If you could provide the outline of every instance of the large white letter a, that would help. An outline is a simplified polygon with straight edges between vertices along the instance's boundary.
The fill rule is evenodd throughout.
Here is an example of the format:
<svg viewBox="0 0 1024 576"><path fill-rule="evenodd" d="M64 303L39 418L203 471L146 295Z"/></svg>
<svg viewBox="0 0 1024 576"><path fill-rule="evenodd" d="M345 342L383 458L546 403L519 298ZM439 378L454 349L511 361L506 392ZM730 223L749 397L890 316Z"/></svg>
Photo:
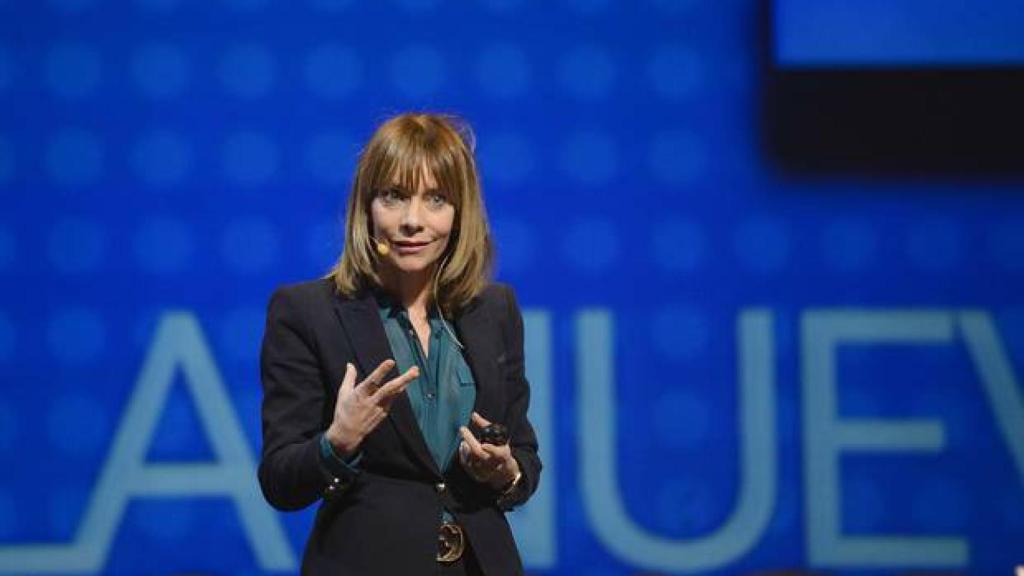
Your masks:
<svg viewBox="0 0 1024 576"><path fill-rule="evenodd" d="M212 356L195 317L187 313L168 313L163 316L121 423L84 519L72 544L25 544L0 547L0 572L24 573L91 572L102 570L118 526L129 500L141 497L165 497L226 496L234 502L253 550L263 570L296 570L296 561L283 530L273 512L264 502L256 484L254 462ZM145 458L179 366L182 370L188 390L197 408L204 433L215 455L214 462L190 462L147 464Z"/></svg>

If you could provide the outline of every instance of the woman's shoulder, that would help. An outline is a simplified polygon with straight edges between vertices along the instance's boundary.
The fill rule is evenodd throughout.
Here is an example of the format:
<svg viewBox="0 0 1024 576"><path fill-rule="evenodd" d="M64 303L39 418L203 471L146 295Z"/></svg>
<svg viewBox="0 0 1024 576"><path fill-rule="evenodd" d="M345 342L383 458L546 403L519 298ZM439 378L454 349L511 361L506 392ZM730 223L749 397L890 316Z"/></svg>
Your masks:
<svg viewBox="0 0 1024 576"><path fill-rule="evenodd" d="M518 307L514 290L510 285L498 282L490 282L473 301L478 305L500 315L515 311Z"/></svg>
<svg viewBox="0 0 1024 576"><path fill-rule="evenodd" d="M512 288L507 284L496 282L489 282L483 289L477 298L482 301L493 302L502 301L508 297L507 294L511 292Z"/></svg>

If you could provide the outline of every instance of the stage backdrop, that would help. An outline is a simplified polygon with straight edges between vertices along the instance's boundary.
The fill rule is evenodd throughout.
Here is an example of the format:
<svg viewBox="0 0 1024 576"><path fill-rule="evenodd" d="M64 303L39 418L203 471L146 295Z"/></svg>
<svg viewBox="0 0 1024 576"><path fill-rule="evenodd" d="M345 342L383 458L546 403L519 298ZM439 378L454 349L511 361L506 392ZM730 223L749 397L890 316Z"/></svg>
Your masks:
<svg viewBox="0 0 1024 576"><path fill-rule="evenodd" d="M742 573L783 569L860 574L927 570L1005 575L1024 559L1024 302L1024 218L1020 172L953 174L941 163L875 173L869 156L845 171L799 170L800 158L780 163L765 130L776 104L765 95L789 66L1002 66L1021 59L1019 23L1019 2L985 5L1004 14L962 19L976 33L949 32L959 2L888 2L919 18L897 18L874 3L851 12L890 42L869 44L835 19L800 16L820 3L746 0L380 0L133 0L0 0L0 367L0 574L295 574L313 513L278 514L262 501L254 475L260 441L258 356L267 301L275 286L323 275L340 251L342 209L359 145L387 115L414 108L459 113L472 123L498 255L497 279L515 286L525 311L528 372L545 468L539 493L512 518L528 570L538 574ZM914 35L935 11L940 38L995 38L989 47L922 42ZM816 110L813 82L787 105ZM987 108L981 96L962 114Z"/></svg>

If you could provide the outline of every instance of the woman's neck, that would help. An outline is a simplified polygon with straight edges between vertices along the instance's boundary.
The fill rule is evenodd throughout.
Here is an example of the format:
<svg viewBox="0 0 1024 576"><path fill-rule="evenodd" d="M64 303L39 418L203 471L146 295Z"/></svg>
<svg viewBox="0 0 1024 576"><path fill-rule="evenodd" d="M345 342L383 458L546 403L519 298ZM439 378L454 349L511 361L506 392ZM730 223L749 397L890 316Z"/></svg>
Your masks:
<svg viewBox="0 0 1024 576"><path fill-rule="evenodd" d="M425 317L427 308L431 299L431 283L432 275L430 271L426 271L417 274L397 273L392 271L382 274L383 288L405 308L410 314L419 317Z"/></svg>

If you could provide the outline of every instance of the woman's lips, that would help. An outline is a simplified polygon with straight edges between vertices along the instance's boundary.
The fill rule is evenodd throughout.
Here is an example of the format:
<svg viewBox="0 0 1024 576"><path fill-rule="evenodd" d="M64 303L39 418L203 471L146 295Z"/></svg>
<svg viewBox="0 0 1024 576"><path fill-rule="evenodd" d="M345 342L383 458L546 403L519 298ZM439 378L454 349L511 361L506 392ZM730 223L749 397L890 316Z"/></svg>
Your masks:
<svg viewBox="0 0 1024 576"><path fill-rule="evenodd" d="M430 243L428 242L418 242L396 241L391 244L399 254L406 255L416 254L424 250Z"/></svg>

